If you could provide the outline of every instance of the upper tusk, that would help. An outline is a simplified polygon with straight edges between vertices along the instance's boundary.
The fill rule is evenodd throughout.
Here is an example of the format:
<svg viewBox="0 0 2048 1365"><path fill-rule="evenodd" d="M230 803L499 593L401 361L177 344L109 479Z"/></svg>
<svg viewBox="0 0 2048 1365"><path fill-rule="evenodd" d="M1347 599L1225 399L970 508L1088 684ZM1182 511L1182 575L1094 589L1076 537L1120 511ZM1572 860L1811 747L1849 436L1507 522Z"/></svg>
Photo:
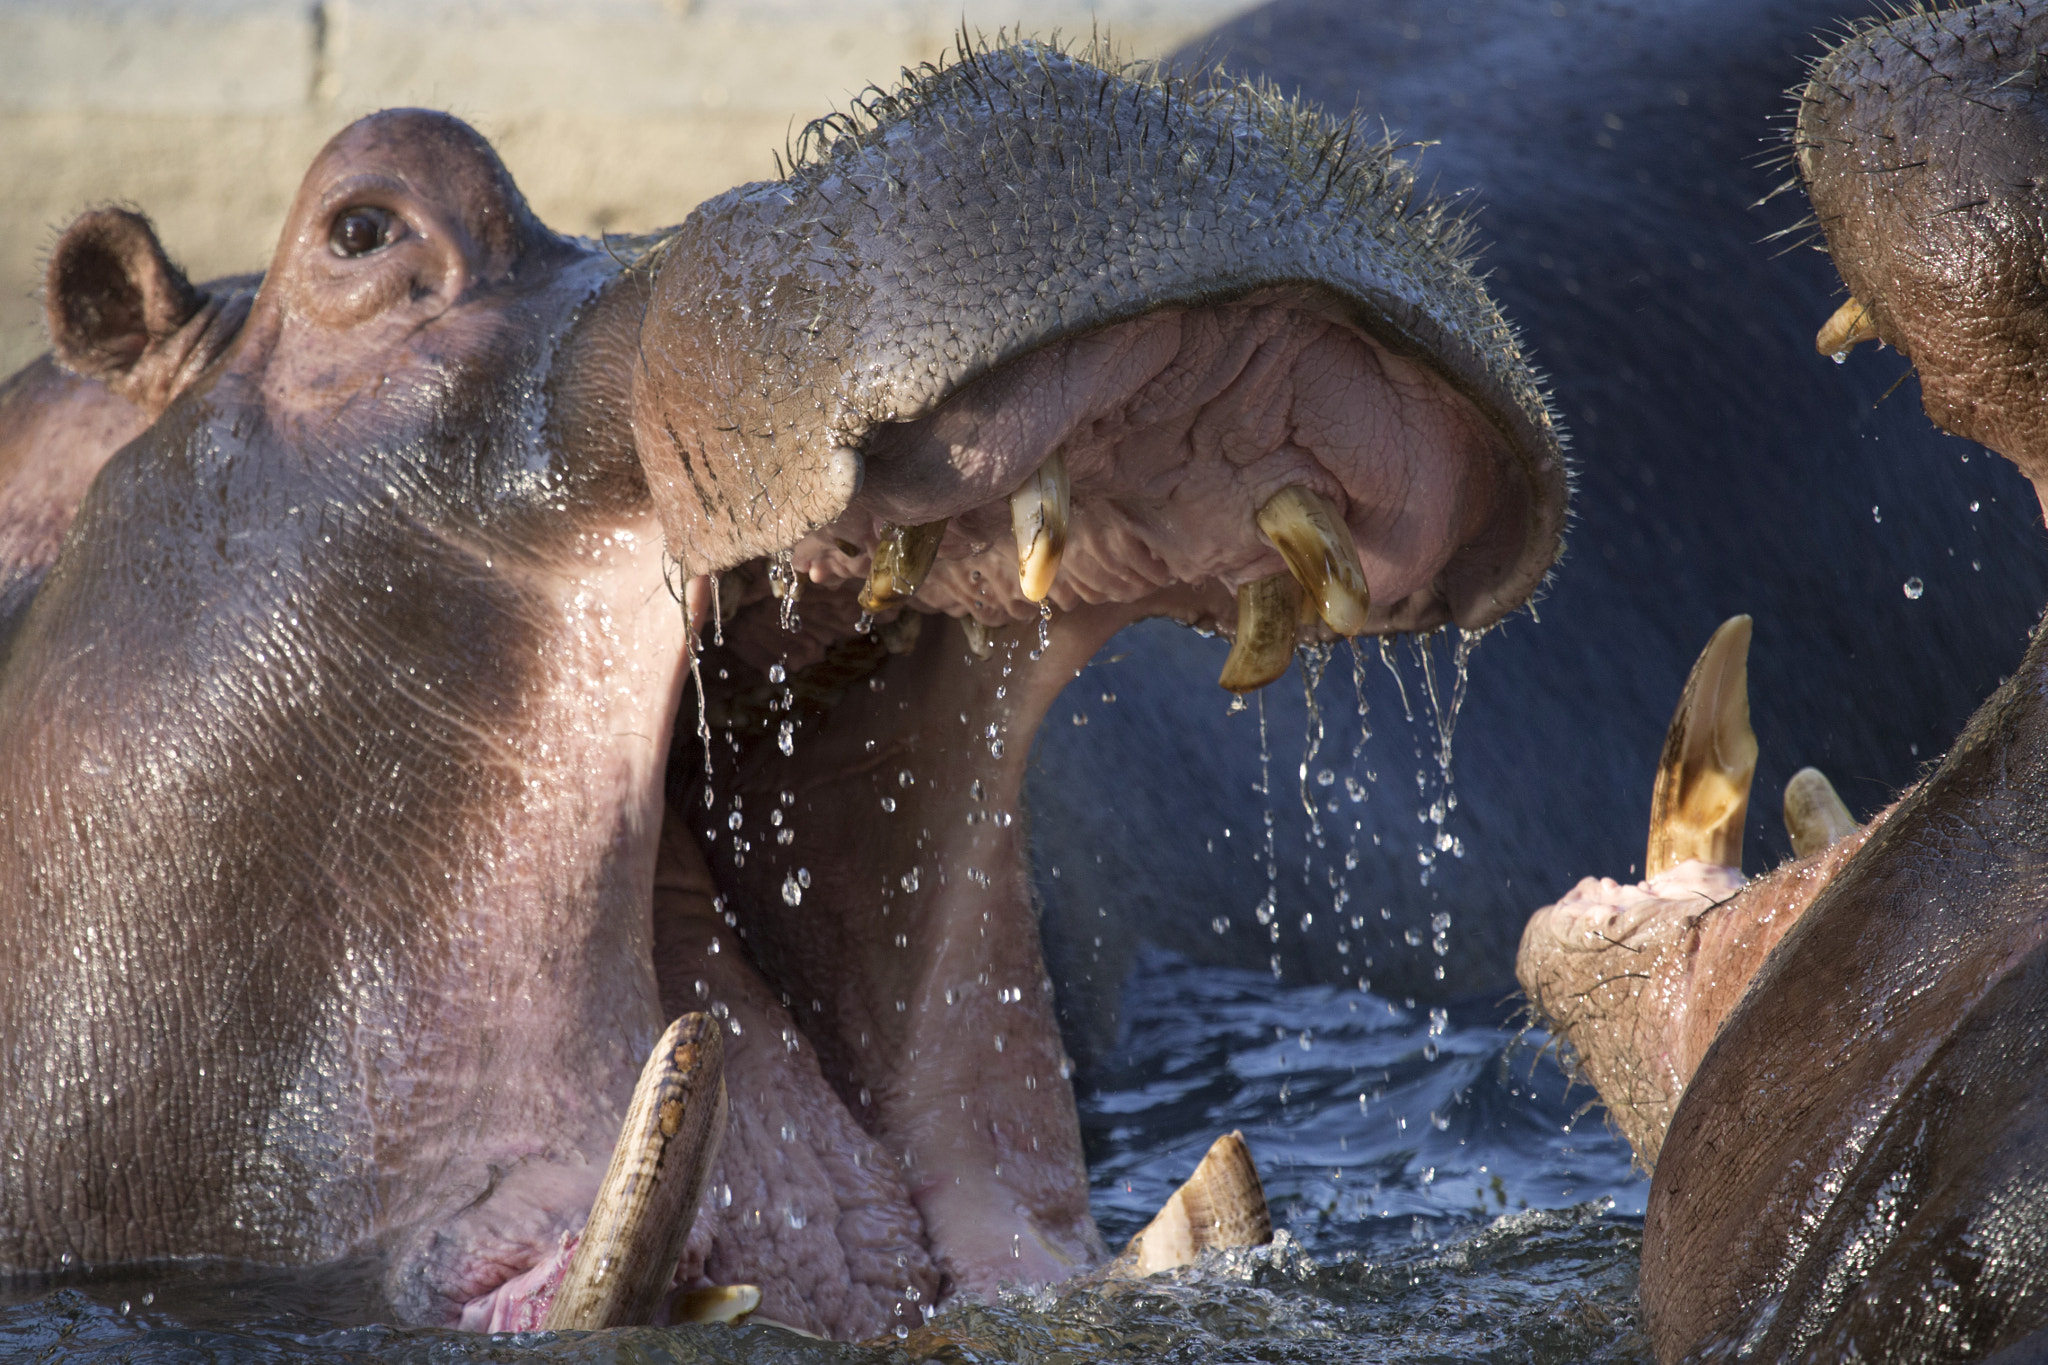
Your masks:
<svg viewBox="0 0 2048 1365"><path fill-rule="evenodd" d="M1194 1263L1203 1250L1263 1245L1272 1239L1272 1224L1262 1184L1241 1133L1234 1131L1217 1139L1189 1179L1170 1196L1154 1219L1130 1241L1113 1272L1143 1276Z"/></svg>
<svg viewBox="0 0 2048 1365"><path fill-rule="evenodd" d="M1236 636L1218 680L1222 687L1238 694L1256 690L1284 675L1292 656L1303 607L1301 590L1289 573L1280 573L1244 584L1238 590L1238 616Z"/></svg>
<svg viewBox="0 0 2048 1365"><path fill-rule="evenodd" d="M542 1324L547 1329L592 1329L649 1322L660 1299L670 1287L728 1120L720 1027L707 1013L690 1013L673 1022L651 1052L636 1085L619 1138L592 1210Z"/></svg>
<svg viewBox="0 0 2048 1365"><path fill-rule="evenodd" d="M1753 619L1739 614L1719 626L1695 663L1667 733L1654 788L1644 874L1645 880L1689 859L1730 867L1740 867L1744 819L1758 751L1749 720L1746 668Z"/></svg>
<svg viewBox="0 0 2048 1365"><path fill-rule="evenodd" d="M1816 349L1821 354L1833 357L1842 355L1859 343L1878 339L1878 334L1868 308L1852 296L1834 312L1816 335Z"/></svg>
<svg viewBox="0 0 2048 1365"><path fill-rule="evenodd" d="M1285 560L1291 572L1324 622L1340 636L1353 637L1365 632L1371 597L1351 532L1336 508L1321 496L1299 485L1286 487L1267 501L1257 514L1257 525Z"/></svg>
<svg viewBox="0 0 2048 1365"><path fill-rule="evenodd" d="M1024 597L1035 602L1044 600L1052 588L1066 544L1070 509L1070 483L1063 452L1056 450L1011 494L1010 505L1018 557L1020 585Z"/></svg>
<svg viewBox="0 0 2048 1365"><path fill-rule="evenodd" d="M947 520L906 527L884 524L874 553L870 573L859 595L859 606L870 613L882 611L899 604L915 593L931 569L947 526Z"/></svg>
<svg viewBox="0 0 2048 1365"><path fill-rule="evenodd" d="M1827 778L1815 767L1800 769L1788 782L1784 794L1784 817L1795 855L1802 857L1818 852L1856 831L1858 824Z"/></svg>

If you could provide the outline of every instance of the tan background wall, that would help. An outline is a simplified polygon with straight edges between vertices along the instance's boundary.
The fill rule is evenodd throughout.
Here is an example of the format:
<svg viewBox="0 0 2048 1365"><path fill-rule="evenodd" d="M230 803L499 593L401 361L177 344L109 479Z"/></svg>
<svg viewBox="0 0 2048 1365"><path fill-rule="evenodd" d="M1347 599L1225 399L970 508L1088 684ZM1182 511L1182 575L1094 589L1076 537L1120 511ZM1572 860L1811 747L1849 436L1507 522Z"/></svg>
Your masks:
<svg viewBox="0 0 2048 1365"><path fill-rule="evenodd" d="M276 239L283 213L316 149L340 126L374 108L411 104L445 108L470 120L492 139L544 220L576 233L642 230L678 221L698 202L732 185L773 175L772 153L805 122L947 49L963 16L970 29L1087 35L1097 23L1130 55L1164 53L1246 7L1251 0L752 0L318 0L0 0L0 376L44 349L39 294L44 257L58 230L84 207L121 201L151 214L172 254L196 279L262 267Z"/></svg>

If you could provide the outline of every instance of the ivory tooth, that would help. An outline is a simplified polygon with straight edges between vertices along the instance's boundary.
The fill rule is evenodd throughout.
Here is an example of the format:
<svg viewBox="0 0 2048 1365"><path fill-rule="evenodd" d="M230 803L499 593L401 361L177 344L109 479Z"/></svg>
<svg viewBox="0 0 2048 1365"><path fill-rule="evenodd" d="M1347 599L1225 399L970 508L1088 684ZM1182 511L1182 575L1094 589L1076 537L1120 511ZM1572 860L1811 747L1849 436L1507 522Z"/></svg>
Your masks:
<svg viewBox="0 0 2048 1365"><path fill-rule="evenodd" d="M591 1329L648 1322L671 1283L726 1126L727 1108L720 1027L708 1014L691 1012L672 1022L652 1051L637 1082L620 1135L591 1213L543 1322L546 1329Z"/></svg>
<svg viewBox="0 0 2048 1365"><path fill-rule="evenodd" d="M1740 867L1744 821L1758 750L1749 721L1746 668L1753 619L1739 614L1720 625L1694 664L1667 734L1654 787L1644 873L1646 879L1691 858L1724 866Z"/></svg>
<svg viewBox="0 0 2048 1365"><path fill-rule="evenodd" d="M1821 354L1829 356L1841 356L1859 343L1878 339L1878 334L1867 307L1852 296L1835 311L1819 331L1816 338L1816 349Z"/></svg>
<svg viewBox="0 0 2048 1365"><path fill-rule="evenodd" d="M1194 1263L1203 1250L1263 1245L1273 1238L1270 1216L1261 1181L1240 1132L1234 1131L1217 1139L1189 1179L1170 1196L1154 1219L1128 1245L1115 1271L1143 1276Z"/></svg>
<svg viewBox="0 0 2048 1365"><path fill-rule="evenodd" d="M1858 824L1827 778L1815 767L1800 769L1788 782L1784 794L1784 817L1795 855L1802 857L1820 851L1857 830Z"/></svg>
<svg viewBox="0 0 2048 1365"><path fill-rule="evenodd" d="M1066 544L1070 507L1070 483L1063 452L1056 450L1009 497L1017 550L1021 593L1030 601L1043 601L1052 588Z"/></svg>
<svg viewBox="0 0 2048 1365"><path fill-rule="evenodd" d="M1255 518L1260 529L1279 552L1322 620L1337 634L1351 638L1365 632L1371 597L1351 532L1335 507L1316 493L1297 485L1282 489L1261 507Z"/></svg>
<svg viewBox="0 0 2048 1365"><path fill-rule="evenodd" d="M1220 686L1235 693L1246 693L1264 687L1284 674L1292 658L1303 608L1302 592L1291 575L1283 572L1242 585L1238 590L1238 616L1236 637L1218 680Z"/></svg>
<svg viewBox="0 0 2048 1365"><path fill-rule="evenodd" d="M760 1305L762 1295L758 1287L751 1284L734 1284L689 1290L678 1297L672 1320L679 1323L724 1323L736 1325L745 1320Z"/></svg>
<svg viewBox="0 0 2048 1365"><path fill-rule="evenodd" d="M960 621L969 651L977 660L986 660L993 656L993 646L989 628L972 615L961 617Z"/></svg>
<svg viewBox="0 0 2048 1365"><path fill-rule="evenodd" d="M859 603L864 611L878 612L897 605L914 594L931 569L947 526L947 519L908 527L885 524L873 556L871 571L859 596Z"/></svg>

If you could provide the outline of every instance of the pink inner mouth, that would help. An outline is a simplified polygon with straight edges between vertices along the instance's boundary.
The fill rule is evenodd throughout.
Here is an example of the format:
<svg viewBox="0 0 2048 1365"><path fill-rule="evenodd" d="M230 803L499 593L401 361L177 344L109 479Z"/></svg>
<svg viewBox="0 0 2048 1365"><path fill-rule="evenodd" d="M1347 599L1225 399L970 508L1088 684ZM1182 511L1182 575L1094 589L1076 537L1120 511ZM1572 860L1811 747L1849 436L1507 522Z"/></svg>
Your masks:
<svg viewBox="0 0 2048 1365"><path fill-rule="evenodd" d="M845 515L794 548L794 565L819 584L864 578L881 525L952 519L935 566L916 597L919 608L999 624L1038 615L1018 587L1007 496L1054 451L1063 451L1074 489L1068 545L1050 600L1061 611L1110 602L1130 603L1179 586L1171 614L1191 624L1234 626L1233 593L1245 582L1283 571L1284 563L1253 525L1256 510L1284 486L1303 486L1338 506L1356 541L1373 599L1370 630L1391 631L1438 623L1449 613L1438 578L1457 552L1495 559L1494 540L1524 535L1521 518L1503 518L1509 459L1501 435L1440 377L1326 314L1304 291L1267 291L1251 299L1210 309L1170 309L1052 345L967 386L930 417L881 433L871 444L869 482Z"/></svg>

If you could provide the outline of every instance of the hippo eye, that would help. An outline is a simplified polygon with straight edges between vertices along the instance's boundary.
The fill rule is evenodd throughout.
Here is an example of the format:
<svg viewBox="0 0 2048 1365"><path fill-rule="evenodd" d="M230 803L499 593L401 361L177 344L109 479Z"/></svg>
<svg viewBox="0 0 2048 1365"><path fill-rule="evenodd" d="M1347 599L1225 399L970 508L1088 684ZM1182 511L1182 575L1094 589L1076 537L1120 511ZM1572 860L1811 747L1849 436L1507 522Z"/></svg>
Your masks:
<svg viewBox="0 0 2048 1365"><path fill-rule="evenodd" d="M330 248L338 255L344 257L361 257L389 245L393 238L394 216L386 210L370 206L360 206L348 210L335 219L330 234Z"/></svg>

